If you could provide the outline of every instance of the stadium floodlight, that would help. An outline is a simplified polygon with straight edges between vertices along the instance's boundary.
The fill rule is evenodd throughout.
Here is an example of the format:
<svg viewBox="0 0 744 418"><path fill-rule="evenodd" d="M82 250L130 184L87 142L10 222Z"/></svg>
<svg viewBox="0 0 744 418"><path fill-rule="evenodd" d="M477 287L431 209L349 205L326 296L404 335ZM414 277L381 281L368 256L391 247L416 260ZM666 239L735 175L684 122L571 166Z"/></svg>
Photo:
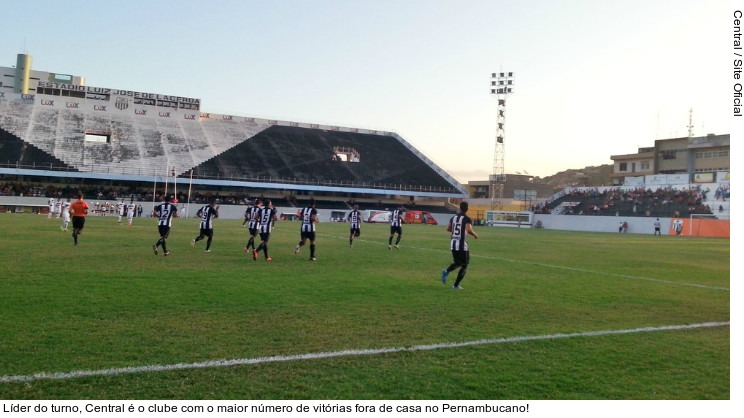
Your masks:
<svg viewBox="0 0 744 418"><path fill-rule="evenodd" d="M514 92L514 72L495 72L491 74L491 86L490 93L496 95L498 100L497 118L495 142L494 155L494 164L492 174L489 179L491 184L491 209L495 209L497 199L500 210L503 199L504 184L506 180L504 161L505 150L504 146L505 138L505 116L506 96Z"/></svg>

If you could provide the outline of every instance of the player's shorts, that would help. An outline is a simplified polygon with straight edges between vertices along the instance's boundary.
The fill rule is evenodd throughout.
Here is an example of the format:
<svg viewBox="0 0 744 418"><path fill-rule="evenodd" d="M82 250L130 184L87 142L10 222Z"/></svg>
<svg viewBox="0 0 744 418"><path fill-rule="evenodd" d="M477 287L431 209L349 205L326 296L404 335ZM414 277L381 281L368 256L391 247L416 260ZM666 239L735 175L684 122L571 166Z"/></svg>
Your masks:
<svg viewBox="0 0 744 418"><path fill-rule="evenodd" d="M70 222L71 218L70 220L71 217L69 213L69 212L62 215L62 220L65 222Z"/></svg>
<svg viewBox="0 0 744 418"><path fill-rule="evenodd" d="M270 233L266 233L262 232L261 231L260 236L261 241L268 242L270 237Z"/></svg>
<svg viewBox="0 0 744 418"><path fill-rule="evenodd" d="M390 234L392 235L397 233L398 235L402 235L402 227L400 226L391 226L390 229Z"/></svg>
<svg viewBox="0 0 744 418"><path fill-rule="evenodd" d="M354 237L358 237L361 235L361 231L360 228L351 228L350 231L350 235L353 235Z"/></svg>
<svg viewBox="0 0 744 418"><path fill-rule="evenodd" d="M214 237L213 236L213 229L202 229L204 228L200 229L200 236Z"/></svg>
<svg viewBox="0 0 744 418"><path fill-rule="evenodd" d="M83 230L85 222L85 217L73 216L72 219L72 223L73 229Z"/></svg>
<svg viewBox="0 0 744 418"><path fill-rule="evenodd" d="M455 264L457 264L461 266L467 266L469 263L469 251L456 250L452 250L453 260Z"/></svg>
<svg viewBox="0 0 744 418"><path fill-rule="evenodd" d="M258 228L257 227L251 228L249 226L249 232L250 236L254 237L257 236L258 232Z"/></svg>
<svg viewBox="0 0 744 418"><path fill-rule="evenodd" d="M301 232L301 239L303 240L308 239L311 241L315 241L316 237L316 235L315 231L311 231L313 232Z"/></svg>
<svg viewBox="0 0 744 418"><path fill-rule="evenodd" d="M161 237L167 239L171 228L170 226L160 225L158 225L158 230Z"/></svg>

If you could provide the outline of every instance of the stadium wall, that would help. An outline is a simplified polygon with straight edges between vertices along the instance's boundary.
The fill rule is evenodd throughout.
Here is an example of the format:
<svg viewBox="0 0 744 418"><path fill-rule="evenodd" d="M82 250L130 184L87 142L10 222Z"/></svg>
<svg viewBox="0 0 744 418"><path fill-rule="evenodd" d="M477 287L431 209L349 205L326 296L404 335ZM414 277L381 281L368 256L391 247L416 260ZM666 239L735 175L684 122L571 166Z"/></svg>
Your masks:
<svg viewBox="0 0 744 418"><path fill-rule="evenodd" d="M618 233L619 225L628 221L628 228L627 233L640 234L654 234L654 227L655 217L594 216L534 214L533 219L533 226L539 221L545 229L567 230L589 232L607 232ZM692 236L730 238L730 220L725 220L696 218L693 222ZM662 235L673 235L672 224L675 218L668 218L660 217ZM679 218L684 221L683 236L690 236L690 218Z"/></svg>

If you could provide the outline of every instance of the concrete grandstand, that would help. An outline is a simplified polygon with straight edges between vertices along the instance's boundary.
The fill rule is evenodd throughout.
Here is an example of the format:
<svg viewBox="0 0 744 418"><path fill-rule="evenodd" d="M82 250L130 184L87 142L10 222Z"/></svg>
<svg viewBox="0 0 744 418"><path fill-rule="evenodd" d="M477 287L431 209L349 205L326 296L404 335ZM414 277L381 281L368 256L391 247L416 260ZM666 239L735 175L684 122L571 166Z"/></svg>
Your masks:
<svg viewBox="0 0 744 418"><path fill-rule="evenodd" d="M143 187L177 177L180 185L189 182L202 192L228 190L233 194L283 196L290 202L310 196L337 202L357 201L422 204L449 210L448 200L467 197L467 191L462 185L397 134L392 132L209 113L202 110L201 100L168 95L85 86L83 78L30 70L30 58L20 54L17 68L0 67L4 80L0 87L0 173L6 181L46 183L68 186L119 186L124 189Z"/></svg>

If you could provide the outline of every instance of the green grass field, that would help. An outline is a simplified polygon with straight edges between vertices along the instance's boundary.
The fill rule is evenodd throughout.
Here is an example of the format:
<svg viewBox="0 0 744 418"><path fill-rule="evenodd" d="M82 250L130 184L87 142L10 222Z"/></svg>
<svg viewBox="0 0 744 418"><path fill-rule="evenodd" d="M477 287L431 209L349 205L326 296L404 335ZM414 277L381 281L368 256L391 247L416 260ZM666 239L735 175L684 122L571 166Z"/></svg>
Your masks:
<svg viewBox="0 0 744 418"><path fill-rule="evenodd" d="M317 262L309 262L307 245L297 257L292 252L299 237L299 223L278 222L269 246L273 262L254 261L242 251L248 233L239 220L217 220L212 253L204 253L204 242L188 244L198 231L196 219L175 219L169 243L170 257L154 256L150 246L159 238L153 218L137 218L133 227L117 224L115 217L90 217L76 248L69 233L60 231L58 220L48 221L45 216L2 214L0 220L2 275L0 282L0 397L4 399L726 399L730 399L730 240L479 227L480 240L471 239L471 266L459 292L441 283L439 272L451 262L448 235L442 226L406 225L400 250L387 250L387 225L363 225L361 238L349 249L347 224L321 223L318 228ZM233 359L257 359L278 356L297 356L229 366L191 367L200 363ZM146 367L184 364L184 368L162 371ZM77 371L111 372L74 377ZM117 368L138 367L133 373L118 373ZM347 355L307 355L345 351ZM477 340L480 344L447 346ZM690 324L690 328L662 328Z"/></svg>

